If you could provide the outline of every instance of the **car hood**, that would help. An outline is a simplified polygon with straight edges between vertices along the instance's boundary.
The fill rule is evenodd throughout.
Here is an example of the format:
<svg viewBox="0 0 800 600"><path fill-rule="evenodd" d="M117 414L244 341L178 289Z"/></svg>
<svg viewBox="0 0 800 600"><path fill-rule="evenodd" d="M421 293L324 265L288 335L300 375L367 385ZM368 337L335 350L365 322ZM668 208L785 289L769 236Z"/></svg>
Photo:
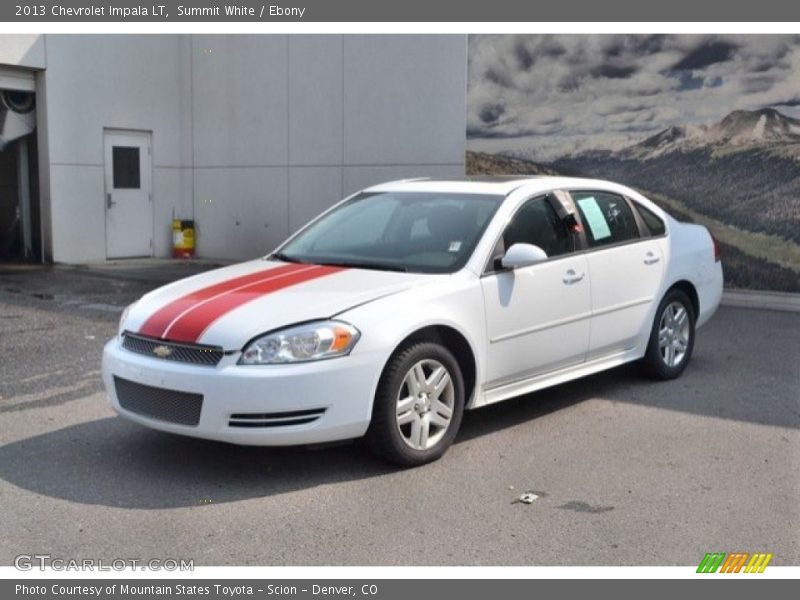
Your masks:
<svg viewBox="0 0 800 600"><path fill-rule="evenodd" d="M150 337L183 343L219 346L226 350L240 349L249 339L266 332L305 321L327 318L359 305L441 279L444 275L395 272L286 263L262 260L257 260L211 271L178 281L148 293L132 306L122 326L123 330Z"/></svg>

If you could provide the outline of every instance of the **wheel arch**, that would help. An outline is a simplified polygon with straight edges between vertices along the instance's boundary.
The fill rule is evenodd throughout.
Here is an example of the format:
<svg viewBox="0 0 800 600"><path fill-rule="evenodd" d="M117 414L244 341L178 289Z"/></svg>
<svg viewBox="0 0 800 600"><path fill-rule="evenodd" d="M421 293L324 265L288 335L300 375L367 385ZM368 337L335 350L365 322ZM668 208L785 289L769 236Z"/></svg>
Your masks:
<svg viewBox="0 0 800 600"><path fill-rule="evenodd" d="M466 337L456 329L447 325L435 324L422 327L409 334L399 342L384 366L381 373L382 377L393 357L404 349L413 344L424 341L438 343L448 349L455 357L461 370L465 389L465 408L470 405L476 392L477 376L477 362L475 353Z"/></svg>
<svg viewBox="0 0 800 600"><path fill-rule="evenodd" d="M699 296L696 287L691 282L686 279L681 279L670 286L665 292L663 296L664 298L671 290L678 289L684 292L690 299L694 313L695 319L697 319L700 313Z"/></svg>

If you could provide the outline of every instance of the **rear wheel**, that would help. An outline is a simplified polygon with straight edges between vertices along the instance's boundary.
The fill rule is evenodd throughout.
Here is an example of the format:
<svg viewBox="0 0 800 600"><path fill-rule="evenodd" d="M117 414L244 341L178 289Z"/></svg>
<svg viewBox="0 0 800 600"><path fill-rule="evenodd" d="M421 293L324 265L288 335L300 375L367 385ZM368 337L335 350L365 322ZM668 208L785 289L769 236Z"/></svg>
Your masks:
<svg viewBox="0 0 800 600"><path fill-rule="evenodd" d="M678 288L669 291L660 304L656 314L646 354L642 362L648 373L657 378L666 380L677 378L687 366L692 354L695 334L695 316L692 304L688 296Z"/></svg>
<svg viewBox="0 0 800 600"><path fill-rule="evenodd" d="M417 466L437 459L443 455L454 439L460 426L464 404L464 386L462 374L454 356L443 346L430 342L421 342L410 346L395 354L387 366L381 379L375 399L371 424L366 436L366 440L371 450L380 457L402 466Z"/></svg>

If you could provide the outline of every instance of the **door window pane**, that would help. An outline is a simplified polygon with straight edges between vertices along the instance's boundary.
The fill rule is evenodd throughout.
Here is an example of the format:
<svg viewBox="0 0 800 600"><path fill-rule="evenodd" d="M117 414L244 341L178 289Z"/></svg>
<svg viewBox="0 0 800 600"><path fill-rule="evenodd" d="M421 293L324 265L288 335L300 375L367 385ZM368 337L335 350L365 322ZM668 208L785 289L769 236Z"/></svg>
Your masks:
<svg viewBox="0 0 800 600"><path fill-rule="evenodd" d="M651 235L656 236L664 235L666 231L664 222L654 213L640 204L636 203L635 205L647 227Z"/></svg>
<svg viewBox="0 0 800 600"><path fill-rule="evenodd" d="M140 189L140 166L139 147L113 146L112 152L113 185L114 189Z"/></svg>
<svg viewBox="0 0 800 600"><path fill-rule="evenodd" d="M638 227L632 211L626 200L622 197L612 193L596 192L574 192L572 194L581 216L589 243L593 247L618 243L639 237Z"/></svg>
<svg viewBox="0 0 800 600"><path fill-rule="evenodd" d="M545 198L537 198L527 202L517 213L503 235L503 241L506 251L515 243L524 243L536 245L543 249L549 257L556 256L567 253L573 250L571 237L566 224L561 220Z"/></svg>

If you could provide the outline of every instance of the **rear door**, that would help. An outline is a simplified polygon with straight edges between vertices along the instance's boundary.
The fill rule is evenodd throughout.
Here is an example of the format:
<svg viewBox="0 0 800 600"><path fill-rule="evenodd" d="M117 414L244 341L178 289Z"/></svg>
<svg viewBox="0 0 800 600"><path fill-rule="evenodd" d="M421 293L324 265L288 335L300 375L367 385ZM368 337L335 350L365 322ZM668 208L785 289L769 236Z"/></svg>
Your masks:
<svg viewBox="0 0 800 600"><path fill-rule="evenodd" d="M639 223L628 200L620 195L605 191L575 191L570 194L578 210L588 247L586 255L591 282L591 299L592 313L590 342L587 360L628 350L634 347L643 328L649 328L648 318L663 276L663 257L658 242L650 236L642 237Z"/></svg>
<svg viewBox="0 0 800 600"><path fill-rule="evenodd" d="M507 248L516 243L529 243L541 247L548 255L548 260L530 266L509 271L496 270L492 265L480 280L484 297L489 342L486 384L490 388L527 379L553 370L582 363L588 348L590 325L590 288L586 255L575 253L576 240L568 225L560 219L546 197L542 196L527 200L513 217L497 244L494 255L501 258Z"/></svg>

